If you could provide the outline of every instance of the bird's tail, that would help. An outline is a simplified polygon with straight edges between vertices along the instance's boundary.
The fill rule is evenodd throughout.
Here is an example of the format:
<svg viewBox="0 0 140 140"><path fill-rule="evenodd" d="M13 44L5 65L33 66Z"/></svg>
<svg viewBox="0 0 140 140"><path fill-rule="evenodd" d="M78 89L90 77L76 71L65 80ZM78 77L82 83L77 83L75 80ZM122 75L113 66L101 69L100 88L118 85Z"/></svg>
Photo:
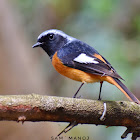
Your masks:
<svg viewBox="0 0 140 140"><path fill-rule="evenodd" d="M137 103L140 104L140 100L138 100L136 96L131 92L129 90L119 79L110 77L108 75L107 80L107 81L114 85L123 92L128 99Z"/></svg>

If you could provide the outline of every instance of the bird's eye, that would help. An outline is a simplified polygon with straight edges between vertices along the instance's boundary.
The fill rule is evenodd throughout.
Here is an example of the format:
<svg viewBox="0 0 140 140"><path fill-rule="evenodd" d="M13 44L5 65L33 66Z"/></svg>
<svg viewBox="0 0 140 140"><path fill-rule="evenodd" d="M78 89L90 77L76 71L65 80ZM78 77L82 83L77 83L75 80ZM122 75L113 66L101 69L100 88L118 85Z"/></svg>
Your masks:
<svg viewBox="0 0 140 140"><path fill-rule="evenodd" d="M54 34L49 34L48 37L49 40L54 40Z"/></svg>

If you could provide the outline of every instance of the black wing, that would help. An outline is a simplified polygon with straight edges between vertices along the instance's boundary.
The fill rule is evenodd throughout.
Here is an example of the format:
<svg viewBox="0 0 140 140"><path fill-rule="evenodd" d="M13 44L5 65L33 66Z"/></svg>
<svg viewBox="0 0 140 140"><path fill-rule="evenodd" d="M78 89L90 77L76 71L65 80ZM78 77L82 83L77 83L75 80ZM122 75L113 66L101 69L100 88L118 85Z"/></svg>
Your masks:
<svg viewBox="0 0 140 140"><path fill-rule="evenodd" d="M59 58L60 58L64 65L68 66L69 67L81 70L88 73L104 76L110 76L116 78L122 79L117 73L116 71L106 59L102 57L95 49L84 43L80 41L72 41L64 46L64 47L59 50L57 54ZM75 58L78 58L81 54L85 56L91 60L93 60L93 64L92 61L84 60L79 61ZM97 58L95 54L100 55L102 60L98 58Z"/></svg>

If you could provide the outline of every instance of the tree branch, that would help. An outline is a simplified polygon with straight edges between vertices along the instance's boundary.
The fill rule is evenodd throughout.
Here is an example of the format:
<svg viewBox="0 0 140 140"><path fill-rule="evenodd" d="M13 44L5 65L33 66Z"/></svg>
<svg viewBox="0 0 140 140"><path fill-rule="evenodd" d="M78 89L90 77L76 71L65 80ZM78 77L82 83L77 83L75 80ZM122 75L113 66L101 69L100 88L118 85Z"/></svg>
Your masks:
<svg viewBox="0 0 140 140"><path fill-rule="evenodd" d="M77 123L86 124L104 125L109 126L125 126L131 128L133 128L140 127L140 105L137 104L133 102L125 101L103 101L93 100L81 99L69 98L50 96L43 96L35 94L32 94L28 95L12 95L0 96L0 120L19 121L45 121L66 122L72 122L76 121Z"/></svg>
<svg viewBox="0 0 140 140"><path fill-rule="evenodd" d="M71 122L75 121L79 123L90 124L98 124L110 126L132 126L132 127L136 126L140 126L140 105L136 104L137 103L127 101L101 101L82 99L66 98L62 97L48 96L43 96L35 94L30 94L32 95L14 95L0 96L0 120L9 120L18 121L18 120L20 116L24 116L25 117L25 121L46 121L67 122ZM100 120L100 116L101 117L104 110L104 106L103 103L105 102L106 103L107 109L104 121Z"/></svg>

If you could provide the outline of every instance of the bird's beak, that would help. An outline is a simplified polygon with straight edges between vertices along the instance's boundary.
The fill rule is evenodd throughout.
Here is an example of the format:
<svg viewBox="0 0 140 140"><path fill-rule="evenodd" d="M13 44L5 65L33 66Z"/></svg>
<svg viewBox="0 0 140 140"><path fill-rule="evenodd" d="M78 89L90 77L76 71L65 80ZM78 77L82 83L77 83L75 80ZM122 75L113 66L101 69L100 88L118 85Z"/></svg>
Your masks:
<svg viewBox="0 0 140 140"><path fill-rule="evenodd" d="M39 46L43 43L38 42L31 47L34 48Z"/></svg>

